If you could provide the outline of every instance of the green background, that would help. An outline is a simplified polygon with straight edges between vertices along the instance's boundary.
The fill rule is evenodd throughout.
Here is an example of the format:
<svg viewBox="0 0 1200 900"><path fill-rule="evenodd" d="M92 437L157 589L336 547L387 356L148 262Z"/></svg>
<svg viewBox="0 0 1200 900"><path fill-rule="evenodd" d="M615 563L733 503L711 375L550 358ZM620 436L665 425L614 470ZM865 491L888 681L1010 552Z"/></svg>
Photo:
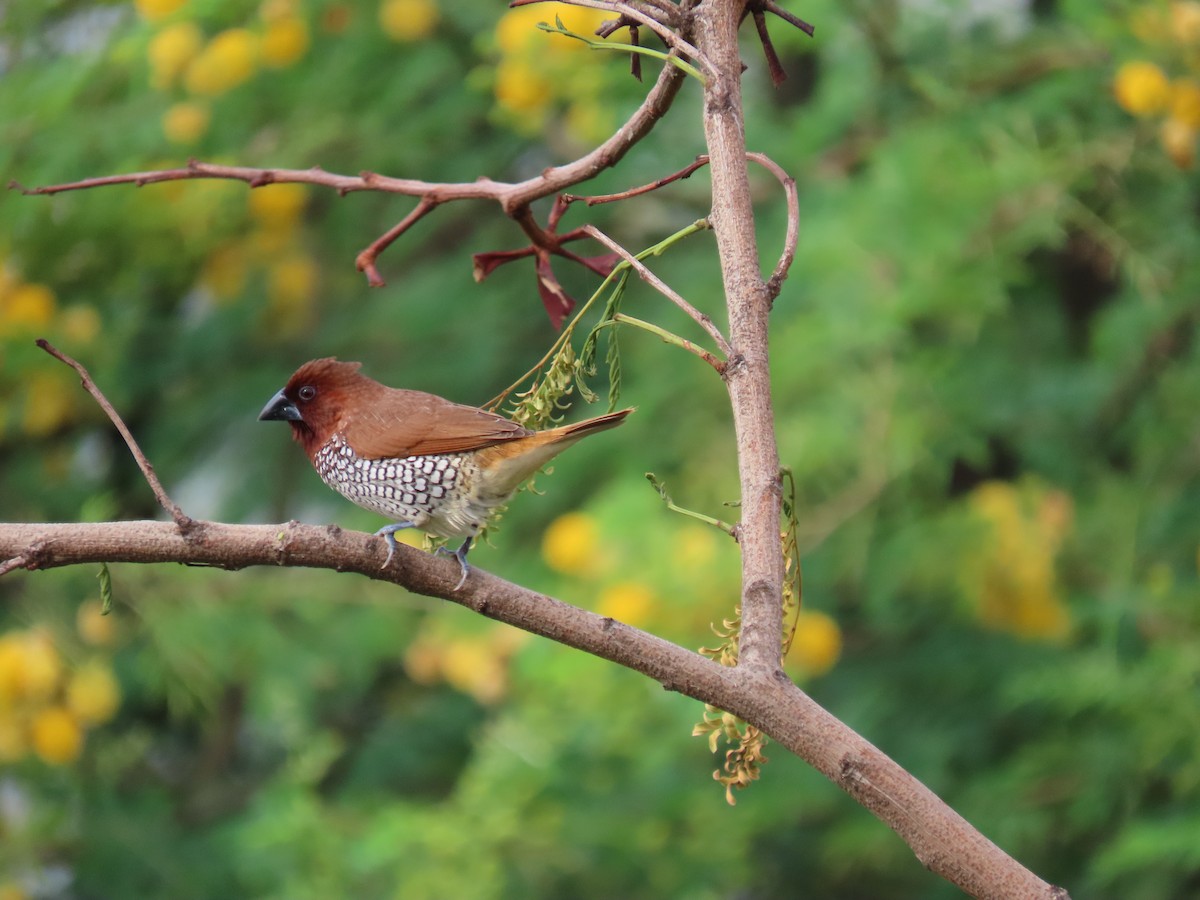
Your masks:
<svg viewBox="0 0 1200 900"><path fill-rule="evenodd" d="M1200 484L1197 181L1162 152L1156 119L1135 120L1114 103L1110 85L1121 61L1143 57L1181 76L1197 51L1135 36L1130 15L1167 6L1060 0L989 14L956 5L814 2L789 8L818 26L815 40L770 20L789 80L775 90L749 24L744 43L747 142L796 176L801 201L800 251L771 317L780 453L797 478L806 609L830 615L840 629L842 656L827 674L790 668L816 699L907 768L1004 849L1078 898L1185 898L1200 892ZM27 757L0 767L0 829L0 886L38 897L954 897L958 892L923 869L898 837L777 746L761 780L727 807L705 742L689 735L703 708L615 666L478 619L466 610L337 573L114 566L117 640L103 650L122 686L122 707L67 767ZM482 404L533 364L554 338L526 260L474 283L470 254L522 245L521 232L492 204L442 206L380 257L386 288L368 290L354 256L412 208L408 198L310 189L298 224L266 243L244 186L188 182L37 197L0 195L0 252L11 283L47 285L56 304L43 328L0 319L0 515L6 522L155 517L156 504L119 440L62 366L32 346L43 335L85 363L131 426L172 494L191 515L236 522L306 521L374 531L382 522L324 489L282 427L254 418L299 362L325 354L360 360L378 380ZM573 52L543 109L506 113L493 92L509 52L495 38L503 4L441 0L439 21L417 40L391 39L368 0L298 5L312 39L304 57L210 98L212 123L191 146L168 141L160 120L187 90L152 88L147 49L161 28L125 5L17 0L0 24L0 172L29 186L204 160L451 181L520 179L575 156L635 107L643 93L618 54ZM631 584L653 599L636 623L692 648L714 643L708 624L731 614L738 590L736 548L666 509L642 476L653 470L681 505L730 519L738 485L724 387L702 363L646 334L622 330L622 402L639 408L622 428L576 446L512 506L473 564L589 609ZM87 654L73 628L78 604L98 596L94 569L79 568L0 579L0 630L47 629L69 661ZM594 222L631 248L647 247L707 212L705 170L685 182L623 204L570 210L564 228ZM666 120L617 168L575 192L617 191L679 170L703 149L698 85L689 81ZM653 263L659 275L721 323L724 317L713 238L701 233ZM546 527L566 511L582 511L597 531L589 575L558 572L541 551ZM167 21L193 20L205 34L265 22L256 3L196 0ZM782 246L785 207L776 181L752 170L765 272ZM705 337L648 287L631 284L624 310L701 342ZM249 247L244 280L225 298L206 281L215 253ZM577 298L596 289L595 277L560 260L555 270ZM31 426L30 410L49 396L66 405L62 416ZM272 286L273 264L300 259L291 292ZM67 309L92 309L99 329L71 328ZM538 34L531 65L567 38Z"/></svg>

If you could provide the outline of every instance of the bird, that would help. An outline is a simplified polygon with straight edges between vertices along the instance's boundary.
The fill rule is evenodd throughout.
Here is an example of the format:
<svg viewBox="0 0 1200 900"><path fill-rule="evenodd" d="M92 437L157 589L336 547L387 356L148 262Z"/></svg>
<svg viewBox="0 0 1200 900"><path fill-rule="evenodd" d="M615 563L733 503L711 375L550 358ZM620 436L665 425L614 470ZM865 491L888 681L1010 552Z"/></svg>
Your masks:
<svg viewBox="0 0 1200 900"><path fill-rule="evenodd" d="M507 502L517 489L555 456L582 438L619 425L633 409L620 410L571 424L536 432L489 410L456 403L431 393L388 387L360 373L361 364L329 357L303 363L261 411L259 421L286 421L324 483L351 502L394 520L374 533L387 540L388 552L382 568L388 567L396 551L395 532L414 527L440 538L466 538L453 554L462 568L456 591L465 583L470 568L465 557L493 511Z"/></svg>

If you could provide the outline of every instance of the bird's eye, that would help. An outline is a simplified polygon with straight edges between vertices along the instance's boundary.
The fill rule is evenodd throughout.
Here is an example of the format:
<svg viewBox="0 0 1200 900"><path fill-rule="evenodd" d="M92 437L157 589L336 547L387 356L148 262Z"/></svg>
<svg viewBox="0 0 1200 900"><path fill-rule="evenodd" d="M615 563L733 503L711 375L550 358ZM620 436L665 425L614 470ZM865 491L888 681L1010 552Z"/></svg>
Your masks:
<svg viewBox="0 0 1200 900"><path fill-rule="evenodd" d="M298 394L299 399L303 401L311 401L316 395L316 388L310 385L305 385L299 389Z"/></svg>

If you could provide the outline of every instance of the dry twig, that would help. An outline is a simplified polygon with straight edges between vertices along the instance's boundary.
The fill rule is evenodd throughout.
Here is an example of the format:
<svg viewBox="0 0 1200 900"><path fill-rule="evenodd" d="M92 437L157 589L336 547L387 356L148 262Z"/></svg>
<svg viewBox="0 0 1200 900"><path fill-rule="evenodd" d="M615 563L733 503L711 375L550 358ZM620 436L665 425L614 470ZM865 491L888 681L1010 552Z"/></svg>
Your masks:
<svg viewBox="0 0 1200 900"><path fill-rule="evenodd" d="M185 514L169 497L159 481L150 462L140 448L132 434L115 409L95 383L84 366L52 345L46 339L37 339L36 344L47 353L74 369L81 379L82 385L92 396L120 433L159 503L170 515L181 533L185 535L195 527L196 522Z"/></svg>

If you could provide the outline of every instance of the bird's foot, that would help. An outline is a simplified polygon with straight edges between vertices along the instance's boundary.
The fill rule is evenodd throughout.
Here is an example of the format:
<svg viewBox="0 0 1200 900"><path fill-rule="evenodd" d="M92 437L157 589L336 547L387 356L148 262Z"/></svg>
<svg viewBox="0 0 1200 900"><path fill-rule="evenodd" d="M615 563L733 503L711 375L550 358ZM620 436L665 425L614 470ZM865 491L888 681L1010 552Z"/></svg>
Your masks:
<svg viewBox="0 0 1200 900"><path fill-rule="evenodd" d="M386 569L393 559L397 546L397 542L394 536L395 532L415 527L412 523L406 523L402 522L385 526L375 532L375 536L386 538L388 549L387 557L380 569Z"/></svg>
<svg viewBox="0 0 1200 900"><path fill-rule="evenodd" d="M473 537L468 537L460 547L456 551L451 551L444 546L437 549L436 553L440 555L453 555L458 561L461 568L461 578L452 591L456 592L464 585L470 571L470 567L466 560L466 556L472 545L473 541Z"/></svg>

